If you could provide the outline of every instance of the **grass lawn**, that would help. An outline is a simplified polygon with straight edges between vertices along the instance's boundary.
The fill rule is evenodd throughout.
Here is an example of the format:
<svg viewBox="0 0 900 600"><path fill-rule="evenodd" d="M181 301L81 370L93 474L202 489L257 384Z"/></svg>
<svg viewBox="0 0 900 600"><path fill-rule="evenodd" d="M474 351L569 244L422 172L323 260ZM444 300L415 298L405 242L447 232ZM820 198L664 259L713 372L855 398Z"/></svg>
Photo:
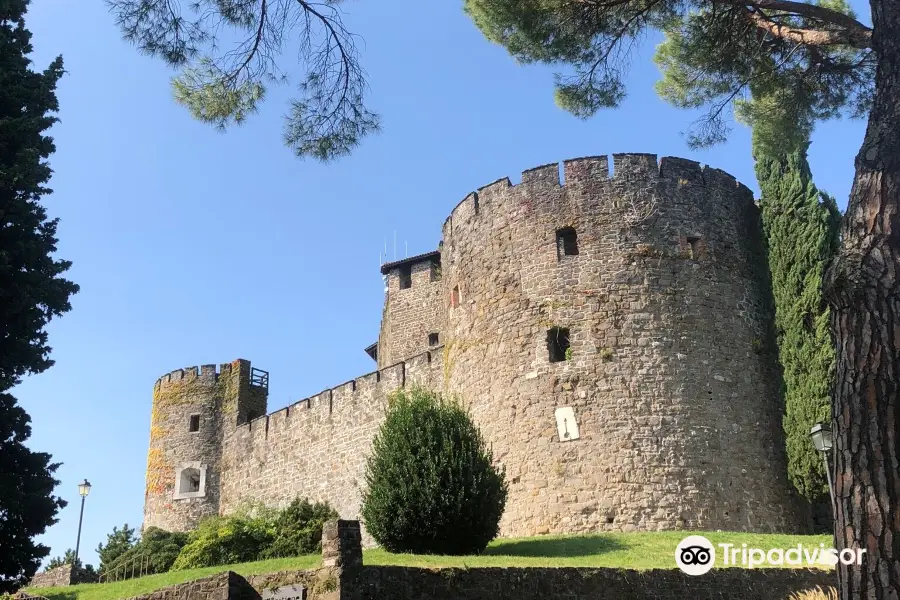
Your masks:
<svg viewBox="0 0 900 600"><path fill-rule="evenodd" d="M677 544L687 535L696 533L708 537L713 544L730 543L763 549L795 547L799 543L810 548L824 544L827 549L832 543L830 535L810 536L716 532L640 532L502 539L494 542L480 556L432 556L390 553L379 549L364 551L364 564L407 566L431 568L452 567L603 567L639 569L675 568L674 554ZM25 590L55 600L114 600L148 593L156 589L230 570L245 576L286 570L314 568L320 564L320 555L305 556L172 572L105 584L88 584L66 587Z"/></svg>

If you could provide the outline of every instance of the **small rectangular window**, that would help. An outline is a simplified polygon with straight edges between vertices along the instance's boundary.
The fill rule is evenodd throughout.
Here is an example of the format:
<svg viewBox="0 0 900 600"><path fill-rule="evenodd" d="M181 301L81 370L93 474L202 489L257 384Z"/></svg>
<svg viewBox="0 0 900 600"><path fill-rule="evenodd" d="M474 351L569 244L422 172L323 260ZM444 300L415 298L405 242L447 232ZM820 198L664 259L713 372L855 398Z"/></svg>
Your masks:
<svg viewBox="0 0 900 600"><path fill-rule="evenodd" d="M428 336L428 345L431 346L435 346L439 344L439 333L430 333Z"/></svg>
<svg viewBox="0 0 900 600"><path fill-rule="evenodd" d="M399 268L399 285L400 289L407 289L411 287L411 265L404 265Z"/></svg>
<svg viewBox="0 0 900 600"><path fill-rule="evenodd" d="M189 428L189 432L195 432L199 431L200 421L200 415L195 414L190 416Z"/></svg>
<svg viewBox="0 0 900 600"><path fill-rule="evenodd" d="M577 234L574 228L570 227L566 227L558 230L556 234L557 238L557 244L558 258L560 259L564 256L570 256L579 254L577 242Z"/></svg>
<svg viewBox="0 0 900 600"><path fill-rule="evenodd" d="M567 352L570 347L569 328L553 327L547 331L547 344L549 356L549 362L561 362L568 359Z"/></svg>
<svg viewBox="0 0 900 600"><path fill-rule="evenodd" d="M700 258L701 248L701 238L696 236L687 236L687 242L689 246L689 254L691 260L697 260Z"/></svg>
<svg viewBox="0 0 900 600"><path fill-rule="evenodd" d="M459 285L455 285L451 293L451 308L457 308L459 304L460 298Z"/></svg>

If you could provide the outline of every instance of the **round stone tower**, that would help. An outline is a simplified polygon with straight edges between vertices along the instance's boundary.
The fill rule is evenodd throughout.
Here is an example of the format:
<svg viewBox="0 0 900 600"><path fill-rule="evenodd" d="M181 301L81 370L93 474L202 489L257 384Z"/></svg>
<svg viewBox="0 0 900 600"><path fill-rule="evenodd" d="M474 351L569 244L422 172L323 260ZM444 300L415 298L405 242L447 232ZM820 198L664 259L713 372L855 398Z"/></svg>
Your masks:
<svg viewBox="0 0 900 600"><path fill-rule="evenodd" d="M171 531L184 531L194 528L201 518L219 513L220 479L224 431L266 413L268 374L252 368L248 360L237 360L230 363L222 364L217 372L215 364L176 370L159 378L154 386L144 512L144 528L154 526Z"/></svg>
<svg viewBox="0 0 900 600"><path fill-rule="evenodd" d="M503 536L606 530L709 529L763 531L796 529L800 520L787 480L781 421L780 382L771 328L772 311L759 215L750 190L725 173L687 160L644 154L615 155L611 177L606 156L565 161L562 186L557 163L526 171L519 186L502 179L464 198L444 224L441 261L446 323L442 332L445 387L465 399L507 475L511 490L500 530Z"/></svg>

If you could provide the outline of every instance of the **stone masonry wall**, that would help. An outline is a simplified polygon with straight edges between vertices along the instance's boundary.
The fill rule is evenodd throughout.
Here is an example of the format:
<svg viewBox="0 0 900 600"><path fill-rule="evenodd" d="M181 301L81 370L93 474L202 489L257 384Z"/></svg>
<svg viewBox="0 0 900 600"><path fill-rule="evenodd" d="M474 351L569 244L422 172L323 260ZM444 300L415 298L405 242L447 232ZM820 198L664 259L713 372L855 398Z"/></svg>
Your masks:
<svg viewBox="0 0 900 600"><path fill-rule="evenodd" d="M73 583L72 572L72 564L66 564L61 566L35 574L27 587L34 588L49 587L68 586Z"/></svg>
<svg viewBox="0 0 900 600"><path fill-rule="evenodd" d="M566 161L564 185L556 163L524 172L519 186L502 179L471 194L454 209L443 228L442 263L447 320L444 357L450 388L471 404L476 420L507 471L511 491L500 529L503 536L612 530L705 529L784 531L796 529L800 519L786 477L779 378L771 328L772 316L759 216L750 191L725 173L682 159L664 158L659 166L655 155L614 155L614 175L609 176L607 156ZM550 327L569 328L571 360L550 363L547 339ZM561 440L555 410L571 407L581 438ZM578 255L559 256L556 231L573 227L577 234ZM460 305L450 308L450 286L460 286Z"/></svg>
<svg viewBox="0 0 900 600"><path fill-rule="evenodd" d="M826 588L835 584L834 575L823 570L795 569L745 569L735 568L715 569L702 576L692 577L674 569L643 571L616 569L566 568L495 568L433 569L380 566L366 566L342 580L340 600L518 600L526 598L540 598L546 600L790 600L793 593L818 587Z"/></svg>
<svg viewBox="0 0 900 600"><path fill-rule="evenodd" d="M314 501L328 501L344 519L358 519L364 478L364 468L371 441L383 419L388 394L404 385L419 384L431 387L440 386L443 373L440 349L434 352L427 352L377 372L356 379L226 432L221 470L221 511L227 513L247 499L261 500L270 505L285 505L298 495Z"/></svg>
<svg viewBox="0 0 900 600"><path fill-rule="evenodd" d="M159 589L149 594L134 597L129 600L260 600L260 595L242 576L230 571L226 571L214 575L180 584Z"/></svg>
<svg viewBox="0 0 900 600"><path fill-rule="evenodd" d="M400 288L399 270L395 269L388 274L387 280L388 284L378 346L378 367L382 368L429 349L428 334L441 332L444 327L443 289L440 278L440 268L430 261L426 260L411 265L411 287L404 289Z"/></svg>

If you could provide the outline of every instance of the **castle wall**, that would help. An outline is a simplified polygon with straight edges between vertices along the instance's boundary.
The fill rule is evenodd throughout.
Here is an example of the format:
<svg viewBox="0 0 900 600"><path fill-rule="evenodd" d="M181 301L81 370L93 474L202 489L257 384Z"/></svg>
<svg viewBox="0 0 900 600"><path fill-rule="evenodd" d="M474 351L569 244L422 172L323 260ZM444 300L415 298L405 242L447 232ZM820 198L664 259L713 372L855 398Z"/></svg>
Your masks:
<svg viewBox="0 0 900 600"><path fill-rule="evenodd" d="M226 431L222 464L221 510L224 514L233 511L244 499L260 500L270 505L284 505L299 495L314 501L328 501L343 518L359 518L361 489L364 485L364 466L371 442L384 416L388 394L404 385L419 384L432 388L440 386L443 374L440 350L419 355L380 371L356 379L241 426Z"/></svg>
<svg viewBox="0 0 900 600"><path fill-rule="evenodd" d="M761 531L794 529L798 521L786 478L778 373L770 329L771 315L759 218L750 191L728 175L682 159L664 158L659 168L655 155L615 155L614 177L609 177L606 156L565 162L565 185L560 185L557 163L524 172L519 186L502 179L468 196L445 222L442 261L447 313L445 360L451 389L467 400L496 457L506 466L511 491L500 529L503 536L610 530L694 528ZM549 362L547 332L554 326L570 328L571 360ZM555 409L571 407L581 438L561 441ZM569 226L577 232L578 255L559 257L556 231ZM459 285L460 307L449 307L450 288Z"/></svg>
<svg viewBox="0 0 900 600"><path fill-rule="evenodd" d="M429 349L428 336L432 333L440 333L443 329L444 320L443 293L439 268L430 261L423 261L411 264L411 287L401 290L399 269L394 269L388 273L387 281L388 287L379 338L378 353L378 367L382 368Z"/></svg>
<svg viewBox="0 0 900 600"><path fill-rule="evenodd" d="M469 405L496 458L505 467L511 490L500 528L503 536L612 530L699 529L791 531L801 522L786 476L779 373L772 331L772 306L759 215L750 191L725 173L682 159L633 154L615 156L612 177L606 156L566 160L562 185L557 163L525 171L518 186L504 178L467 196L444 222L439 279L428 260L412 263L411 287L400 290L399 271L390 270L378 354L380 370L265 416L265 391L249 384L249 362L237 360L220 373L181 371L162 378L155 388L145 523L185 530L202 515L232 512L245 498L283 505L298 496L331 503L345 520L358 518L365 463L372 438L383 420L388 393L412 382L459 395ZM172 490L157 473L171 473L172 464L199 455L208 463L208 499L171 505ZM209 415L216 428L189 439L181 430L188 411ZM547 331L567 328L570 346L564 357L551 362ZM442 348L421 354L433 332L440 332ZM571 240L558 234L568 229L577 235L577 253L569 253ZM166 469L154 470L160 456Z"/></svg>

